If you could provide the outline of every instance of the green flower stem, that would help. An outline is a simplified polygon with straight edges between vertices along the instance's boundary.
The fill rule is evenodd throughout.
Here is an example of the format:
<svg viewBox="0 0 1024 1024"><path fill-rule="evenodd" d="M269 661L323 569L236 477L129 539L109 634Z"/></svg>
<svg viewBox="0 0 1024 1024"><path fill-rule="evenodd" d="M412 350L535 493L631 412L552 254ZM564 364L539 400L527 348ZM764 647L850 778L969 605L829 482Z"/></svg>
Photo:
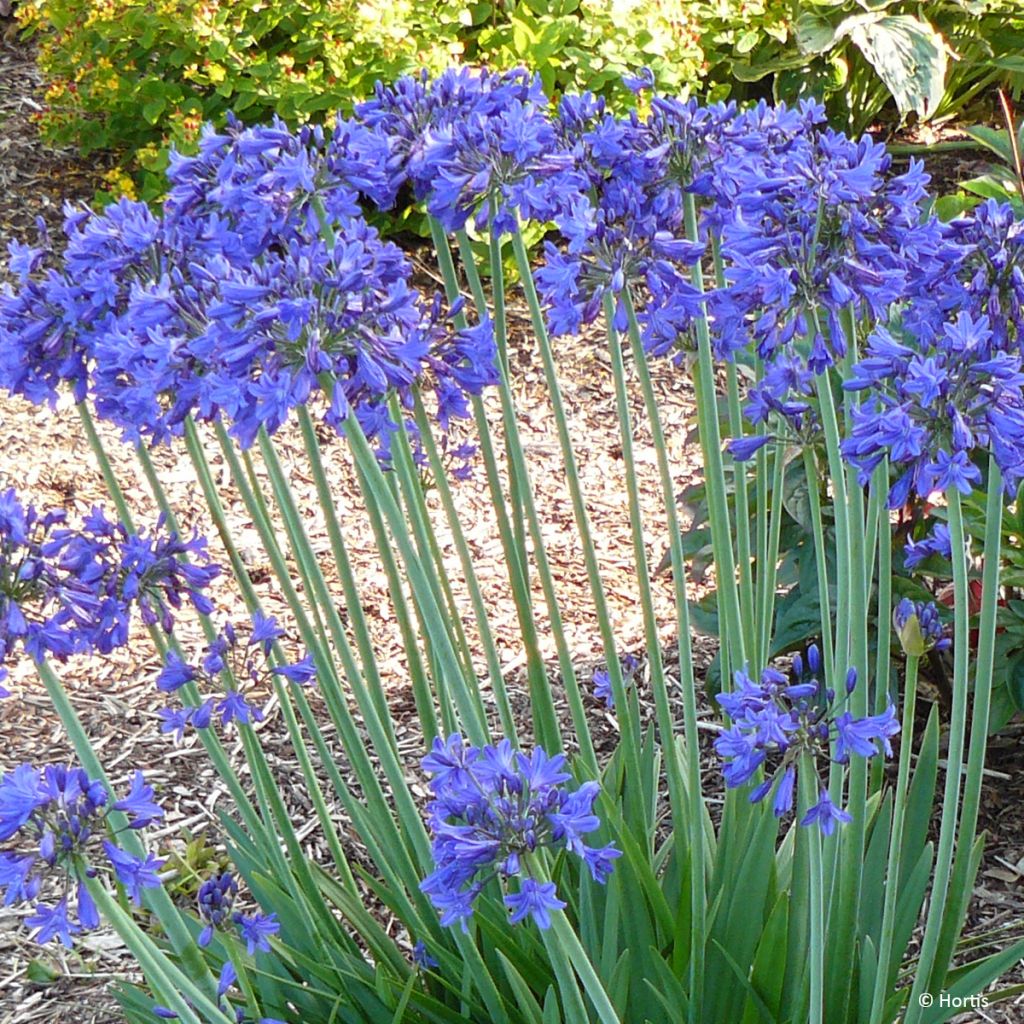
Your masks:
<svg viewBox="0 0 1024 1024"><path fill-rule="evenodd" d="M726 451L723 457L732 479L734 495L741 612L747 650L752 653L756 651L758 643L756 618L754 612L754 586L750 531L751 527L748 494L747 464L736 460ZM743 419L740 403L737 368L735 362L731 360L726 363L726 374L730 432L737 438L743 435Z"/></svg>
<svg viewBox="0 0 1024 1024"><path fill-rule="evenodd" d="M529 561L527 554L525 516L525 491L529 490L531 484L513 454L512 446L517 437L517 418L515 400L512 390L509 363L504 271L501 251L502 237L491 225L489 233L489 265L491 280L494 334L498 353L499 387L509 483L509 494L513 528L523 570L528 572Z"/></svg>
<svg viewBox="0 0 1024 1024"><path fill-rule="evenodd" d="M841 433L828 372L819 376L817 382L831 480L835 498L837 566L836 642L829 685L838 693L844 684L846 668L853 666L857 669L859 683L850 698L850 710L857 719L868 715L867 640L867 596L871 569L865 548L865 524L864 495L852 469L847 483L847 468L840 452ZM829 1003L845 1014L851 994L852 975L847 966L855 957L856 927L861 915L864 857L867 832L867 763L861 758L853 758L847 774L847 805L853 820L842 831L837 844L839 860L835 883L837 894L829 924ZM847 336L848 359L854 344Z"/></svg>
<svg viewBox="0 0 1024 1024"><path fill-rule="evenodd" d="M406 588L390 538L386 521L377 500L371 496L373 485L364 470L357 464L355 471L367 515L388 583L388 591L402 635L403 649L407 651L414 700L426 739L432 744L434 738L460 731L457 710L453 702L449 682L463 677L461 664L457 672L441 670L438 661L438 650L425 623L425 605L411 593L412 612L406 594ZM390 476L383 484L388 497L397 503L392 480Z"/></svg>
<svg viewBox="0 0 1024 1024"><path fill-rule="evenodd" d="M806 1020L811 1024L824 1024L825 944L825 916L822 835L816 823L806 827L794 824L803 834L797 838L804 840L807 854L807 896L799 902L806 905L800 909L807 913L809 939L805 952L808 961L809 997ZM808 754L802 754L798 771L800 794L798 822L819 799L818 780L813 757Z"/></svg>
<svg viewBox="0 0 1024 1024"><path fill-rule="evenodd" d="M319 504L325 519L333 561L341 582L347 615L362 663L362 674L366 681L370 698L374 703L380 716L390 721L390 714L361 598L337 513L337 503L325 470L315 425L306 406L300 405L297 412L307 458L316 489ZM417 650L414 646L410 660L410 674L418 679L423 673ZM425 724L428 729L433 725L436 733L436 726L430 715Z"/></svg>
<svg viewBox="0 0 1024 1024"><path fill-rule="evenodd" d="M835 618L835 637L834 658L832 664L826 663L826 674L828 685L837 689L837 672L844 672L849 664L850 652L848 648L850 605L848 589L850 578L850 538L849 505L846 483L845 468L840 450L840 430L828 372L815 378L825 440L835 519L836 537L836 577L838 582Z"/></svg>
<svg viewBox="0 0 1024 1024"><path fill-rule="evenodd" d="M465 275L478 312L482 314L487 310L485 293L471 243L467 233L464 229L455 233L456 241L459 249L459 253ZM450 249L444 231L436 220L430 217L432 230L436 242L436 232L440 232L443 243L439 248L447 252L450 259Z"/></svg>
<svg viewBox="0 0 1024 1024"><path fill-rule="evenodd" d="M287 694L279 679L275 677L274 685L294 748L310 787L310 793L335 863L346 882L354 888L354 881L338 835L310 761ZM220 776L227 786L249 832L253 836L264 835L264 842L277 843L276 835L269 835L243 788L214 730L200 730L200 735ZM141 444L136 451L153 495L172 529L181 531L164 489L147 450ZM225 523L222 535L235 577L242 591L247 609L251 613L260 609L260 603ZM198 705L201 699L193 683L183 688L191 704ZM206 616L201 622L209 643L215 638L216 632ZM287 661L279 644L275 643L274 654L279 665ZM219 503L210 512L224 522L223 511Z"/></svg>
<svg viewBox="0 0 1024 1024"><path fill-rule="evenodd" d="M892 633L889 627L892 605L892 554L893 538L887 499L887 487L889 476L889 463L886 457L875 470L875 478L872 484L872 494L876 509L878 525L878 563L877 624L876 634L877 652L874 685L874 714L883 713L889 701L890 671L892 643ZM877 778L873 775L872 792L877 791L882 782L883 766L880 759L874 759L879 761Z"/></svg>
<svg viewBox="0 0 1024 1024"><path fill-rule="evenodd" d="M930 991L941 990L963 923L972 892L973 880L970 876L971 853L974 843L981 795L990 716L1000 579L1002 524L1004 504L1003 479L994 455L989 458L983 556L982 591L972 708L970 736L956 853L950 889L951 902L943 926Z"/></svg>
<svg viewBox="0 0 1024 1024"><path fill-rule="evenodd" d="M304 864L304 858L285 807L275 786L261 747L250 729L239 729L264 821L269 822L273 820L282 837L291 844L293 857L296 853ZM232 565L236 579L248 578L229 529L222 505L194 423L187 419L185 427L186 446L200 482L210 513ZM262 847L275 863L283 878L292 879L284 856L275 837L271 834ZM296 899L302 902L302 897L296 892ZM296 735L297 747L302 739ZM305 879L308 887L311 880Z"/></svg>
<svg viewBox="0 0 1024 1024"><path fill-rule="evenodd" d="M736 573L736 561L732 543L732 518L729 514L714 373L714 363L707 318L702 316L696 322L698 349L697 375L694 380L699 428L705 464L705 476L716 571L717 589L725 641L722 646L723 686L730 687L731 671L743 667L748 661ZM699 236L695 198L688 193L684 200L684 214L687 238L698 242ZM699 261L692 269L692 283L699 293L704 291L704 277Z"/></svg>
<svg viewBox="0 0 1024 1024"><path fill-rule="evenodd" d="M956 835L961 783L968 696L967 680L969 656L969 600L964 526L959 492L952 486L946 494L951 545L954 588L954 661L953 700L948 741L946 774L939 834L929 907L916 973L908 1004L905 1024L918 1024L922 1017L921 993L929 992L946 911Z"/></svg>
<svg viewBox="0 0 1024 1024"><path fill-rule="evenodd" d="M316 661L320 686L333 723L353 764L357 777L367 793L376 792L387 802L379 780L379 772L366 755L365 744L348 707L334 663L325 641L311 625L296 591L282 553L273 540L273 525L264 519L248 487L232 443L221 424L217 424L217 435L230 472L272 562L272 567L286 601L296 619L303 641ZM394 789L401 812L404 791L407 804L403 820L407 826L416 824L408 833L408 838L418 850L421 860L428 856L429 843L418 814L404 784L404 773L394 754L394 744L387 739L387 727L377 720L375 708L364 688L365 684L344 631L338 635L338 649L346 677L355 694L368 728L373 727L372 738L386 776ZM285 493L278 476L278 492L284 500Z"/></svg>
<svg viewBox="0 0 1024 1024"><path fill-rule="evenodd" d="M759 643L763 659L755 664L766 664L771 657L777 586L777 577L782 520L784 508L783 494L786 462L784 447L779 446L774 453L771 488L769 493L766 487L761 495L762 485L767 483L767 465L765 465L763 478L759 478L759 503L763 497L764 505L759 506L758 514L766 526L764 557L758 568L758 617L760 629ZM766 517L763 511L768 502L770 493L770 509ZM767 457L767 450L763 449L757 455Z"/></svg>
<svg viewBox="0 0 1024 1024"><path fill-rule="evenodd" d="M500 659L471 553L458 515L449 481L434 438L432 426L418 390L414 390L414 417L459 559L464 579L468 588L480 639L487 665L490 683L504 734L518 747L518 729L505 685ZM589 742L590 738L588 733L585 738Z"/></svg>
<svg viewBox="0 0 1024 1024"><path fill-rule="evenodd" d="M320 687L333 722L368 801L380 809L389 806L390 801L382 788L378 770L368 756L363 739L342 695L333 662L306 617L270 525L261 518L231 441L222 425L217 423L217 435L233 478L260 536L286 600L296 618L303 640L316 662ZM377 813L359 832L369 846L385 841L390 854L376 862L389 876L401 877L420 905L427 921L433 918L428 902L418 892L419 869L407 845L416 850L419 864L429 863L429 843L416 807L403 782L396 790L395 800L403 831L399 831L389 813ZM356 823L367 821L364 806L347 787L303 694L297 690L296 697L308 729L316 742L320 759L348 813ZM186 440L208 503L216 511L215 520L225 522L218 495L195 425L188 421L186 425ZM347 646L342 649L343 663L350 682L361 677ZM386 746L380 758L392 784L404 778L399 767L396 775L393 760L386 757ZM244 567L237 559L235 572L247 578ZM225 523L223 539L234 546Z"/></svg>
<svg viewBox="0 0 1024 1024"><path fill-rule="evenodd" d="M704 831L705 812L701 779L699 736L697 724L696 685L692 654L688 596L686 590L687 573L682 548L682 536L676 501L676 490L668 457L668 451L658 405L632 302L627 294L626 303L630 339L635 368L640 383L655 449L668 527L675 599L680 685L683 703L683 718L686 812L682 822L684 830L676 835L686 835L689 843L690 916L689 1001L691 1018L695 1020L703 1001L704 965L707 936L707 842ZM613 365L618 383L623 373L613 354ZM609 301L605 311L610 326L612 322ZM674 810L681 805L673 798Z"/></svg>
<svg viewBox="0 0 1024 1024"><path fill-rule="evenodd" d="M478 687L475 679L470 683L463 674L443 623L443 611L432 601L432 592L427 576L429 571L421 564L407 531L404 517L362 429L354 417L349 417L344 423L344 432L365 482L367 507L379 509L401 555L417 607L422 615L425 634L438 661L439 670L452 690L469 739L476 746L489 742L489 729L481 708ZM552 717L554 713L553 701L548 693Z"/></svg>
<svg viewBox="0 0 1024 1024"><path fill-rule="evenodd" d="M116 901L97 878L86 878L85 883L102 916L114 929L135 957L158 998L179 1015L180 1020L197 1024L234 1024L234 1015L223 1012L215 1001L216 985L203 962L203 969L209 978L212 988L208 991L196 985L193 979L179 969ZM198 946L190 940L192 947L199 956Z"/></svg>
<svg viewBox="0 0 1024 1024"><path fill-rule="evenodd" d="M751 527L747 488L748 482L747 463L735 460L727 451L723 458L732 475L736 518L737 555L739 566L740 602L747 652L753 656L755 665L767 659L767 650L759 651L759 640L755 610L755 593L751 555ZM731 359L726 362L727 399L730 431L735 439L744 435L744 419L741 407L738 372L735 360ZM727 285L719 238L713 234L711 244L716 287L723 288Z"/></svg>
<svg viewBox="0 0 1024 1024"><path fill-rule="evenodd" d="M613 322L614 309L610 296L605 296L605 312L610 360L612 367L623 457L626 473L628 503L636 573L644 624L646 645L659 730L664 738L674 737L675 729L664 670L658 626L654 605L643 530L643 519L633 446L633 428L629 404L621 343ZM665 757L674 832L678 835L687 834L685 784L678 759L670 753ZM616 691L616 706L620 699ZM639 722L630 726L638 729Z"/></svg>
<svg viewBox="0 0 1024 1024"><path fill-rule="evenodd" d="M115 505L119 518L132 533L137 532L131 513L110 461L98 433L91 412L85 402L78 402L76 407L89 444L102 474L106 488Z"/></svg>
<svg viewBox="0 0 1024 1024"><path fill-rule="evenodd" d="M513 245L518 269L530 311L532 325L538 342L550 401L554 414L565 474L592 598L595 608L607 669L625 737L627 730L633 738L632 745L639 748L640 721L633 717L631 706L627 700L621 663L584 496L579 478L579 472L555 362L545 320L533 279L528 255L521 233L513 234ZM664 681L661 677L659 645L652 607L649 616L645 605L645 623L653 629L653 638L648 635L648 652L654 672L652 683L656 689L664 690ZM647 578L646 559L641 537L640 547L636 552L636 568L642 580ZM631 503L631 515L634 519L634 529L639 528L638 507L634 510Z"/></svg>
<svg viewBox="0 0 1024 1024"><path fill-rule="evenodd" d="M260 1003L250 977L247 962L247 957L244 953L240 942L229 932L221 929L218 933L218 938L227 953L227 958L235 968L239 987L244 994L249 1012L255 1015L259 1013Z"/></svg>
<svg viewBox="0 0 1024 1024"><path fill-rule="evenodd" d="M830 592L828 576L827 560L819 486L820 480L815 454L811 448L805 447L803 451L803 459L808 488L808 492L815 549L822 638L822 652L824 664L834 664L834 655Z"/></svg>
<svg viewBox="0 0 1024 1024"><path fill-rule="evenodd" d="M889 984L894 974L892 958L896 908L899 894L899 880L902 873L901 854L910 771L913 750L919 658L908 654L905 677L898 774L893 804L893 815L887 862L882 921L877 958L877 966L869 1020L874 1021L882 1020L882 1014L886 1001L890 997Z"/></svg>
<svg viewBox="0 0 1024 1024"><path fill-rule="evenodd" d="M525 552L518 543L507 511L509 504L503 491L488 420L482 398L473 396L472 404L493 507L496 513L499 531L527 656L527 672L535 735L540 743L555 742L553 749L562 749L561 735L551 701L551 687L540 651L539 640L533 612ZM534 535L534 543L545 599L548 605L551 634L555 642L560 670L567 693L574 729L581 741L581 752L594 775L597 770L585 712L570 652L566 642L559 607L554 597L543 539ZM433 219L431 227L449 300L454 301L459 292L447 239L439 225ZM459 239L463 254L465 268L481 314L487 311L468 240L463 233ZM502 381L502 399L504 408L507 381ZM514 417L511 426L515 432Z"/></svg>
<svg viewBox="0 0 1024 1024"><path fill-rule="evenodd" d="M776 582L776 565L769 566L768 558L769 542L769 446L762 446L757 452L755 458L755 532L756 549L755 570L755 636L757 640L756 650L752 653L753 665L767 664L771 635L771 622L765 618L764 610L769 599L773 598ZM776 466L782 466L784 447L776 445L774 449ZM756 373L759 380L763 375L763 364L758 360L756 367ZM759 426L758 433L763 433L765 427Z"/></svg>
<svg viewBox="0 0 1024 1024"><path fill-rule="evenodd" d="M455 598L426 503L425 485L419 470L415 463L411 444L404 422L407 415L398 402L397 395L392 395L389 404L394 421L403 425L391 440L393 476L397 478L398 488L421 560L425 564L433 564L435 570L428 577L437 606L446 612L444 618L449 630L449 639L460 661L465 678L475 678L476 674L472 649L468 642L460 611Z"/></svg>

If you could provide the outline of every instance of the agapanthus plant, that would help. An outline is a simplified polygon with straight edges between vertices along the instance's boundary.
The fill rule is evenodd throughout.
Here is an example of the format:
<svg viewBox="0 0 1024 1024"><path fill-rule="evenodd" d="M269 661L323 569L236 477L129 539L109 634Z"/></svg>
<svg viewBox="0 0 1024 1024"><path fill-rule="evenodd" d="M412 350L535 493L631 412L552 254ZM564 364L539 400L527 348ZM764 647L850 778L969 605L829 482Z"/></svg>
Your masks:
<svg viewBox="0 0 1024 1024"><path fill-rule="evenodd" d="M405 1021L663 1020L716 1024L753 1019L937 1024L921 993L982 989L1022 953L1012 946L951 972L977 859L975 837L993 667L1002 485L1019 478L1018 227L995 208L945 228L927 216L922 169L895 176L885 148L828 130L819 105L741 110L660 96L623 118L586 95L549 106L531 74L461 71L389 85L332 131L230 123L205 135L198 157L173 160L170 198L160 215L132 202L69 216L64 257L47 241L12 251L20 283L0 297L0 385L40 402L66 386L136 443L183 438L249 609L264 597L245 569L204 440L212 433L309 658L289 665L272 618L221 629L195 664L171 642L158 683L189 705L163 714L167 733L195 726L236 806L222 818L233 869L204 884L199 921L176 906L158 907L167 942L144 935L113 904L103 908L143 966L152 993L128 996L132 1019ZM592 736L563 597L517 414L500 236L509 232L534 326L608 677L597 684L618 698L613 730ZM945 486L947 534L919 542L909 557L949 552L954 580L953 689L938 843L919 825L933 816L939 726L915 727L917 651L947 645L934 608L899 604L894 620L907 652L903 679L887 627L893 567L884 465L901 474L894 496ZM568 333L605 314L633 547L633 563L609 587L546 326ZM502 619L525 658L530 722L522 723L473 544L449 484L447 429L473 409L496 533L515 613ZM717 594L694 613L676 497L680 475L650 358L680 356L661 371L673 384L693 367ZM717 739L728 788L720 818L708 810L692 629L716 620L729 724ZM446 294L420 295L409 259L370 228L368 216L406 186L425 204ZM286 793L253 728L267 683L309 681L314 663L323 702L312 708L302 685L274 687L304 786ZM957 488L990 482L975 669L968 659L967 550ZM635 586L653 714L648 722L626 689L609 592ZM404 654L384 663L349 546L372 534ZM335 566L327 572L274 431L296 413ZM342 429L366 515L359 535L342 515L313 414ZM393 710L408 685L425 742L431 801L426 822ZM657 527L671 538L673 616L650 569L646 456L662 485ZM82 757L98 763L72 707L43 663L44 680ZM528 217L547 222L548 262L534 273L520 227ZM904 708L897 786L878 763L896 730L894 701ZM748 675L800 640L821 638L792 668ZM233 723L249 770L239 772L209 722ZM235 919L236 877L261 906L252 920ZM489 281L476 264L471 228L488 233ZM869 349L853 379L861 394L841 393L855 344ZM157 500L169 507L158 467L137 451ZM165 578L140 575L158 620ZM479 396L499 382L500 433ZM300 827L289 816L293 795L316 817ZM723 407L735 441L728 461L720 444ZM780 838L776 818L796 809L801 824ZM427 468L437 481L437 504L423 496ZM743 436L743 393L758 434ZM647 424L637 424L634 385L640 388ZM557 672L544 658L548 634L558 654ZM616 845L587 845L605 827ZM508 927L531 918L539 932Z"/></svg>

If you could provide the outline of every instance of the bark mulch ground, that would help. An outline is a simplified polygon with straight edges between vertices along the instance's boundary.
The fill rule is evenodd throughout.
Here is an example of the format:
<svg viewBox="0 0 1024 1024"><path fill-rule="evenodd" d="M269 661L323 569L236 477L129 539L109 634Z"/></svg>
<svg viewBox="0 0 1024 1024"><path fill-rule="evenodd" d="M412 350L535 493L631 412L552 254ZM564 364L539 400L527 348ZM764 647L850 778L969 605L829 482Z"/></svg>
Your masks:
<svg viewBox="0 0 1024 1024"><path fill-rule="evenodd" d="M116 785L143 767L168 811L167 827L156 835L172 847L186 834L220 842L219 814L229 809L225 793L194 739L177 748L158 733L157 710L167 702L153 684L159 661L143 637L107 659L69 662L60 674ZM559 344L566 401L620 652L643 653L643 628L636 597L624 473L607 355L599 335ZM115 936L104 930L82 940L72 953L28 942L14 909L0 909L0 1024L121 1024L109 982L134 975L132 960ZM31 118L37 108L38 80L30 52L8 37L0 45L0 239L32 240L38 215L56 229L65 199L89 200L101 168L39 143ZM568 643L582 680L602 663L600 640L564 480L547 390L529 336L527 319L518 311L512 340L517 394L529 462L544 519L543 534L558 585ZM14 485L39 506L61 505L74 516L109 501L70 401L51 412L5 397L0 400L0 490ZM970 912L972 936L1020 924L1024 870L1024 773L1020 773L1024 727L1013 725L993 741L982 823L991 836ZM421 747L398 626L351 471L337 443L328 462L334 493L346 531L405 763L414 775ZM479 478L459 485L457 499L489 608L503 666L518 709L528 706L521 673L524 659L485 483ZM29 670L12 673L13 699L0 703L0 772L22 761L49 762L70 758L69 746L43 690ZM692 395L684 374L663 363L654 370L680 490L699 479L700 459L692 437ZM231 526L265 603L287 626L290 622L255 533L213 445L208 450L218 475ZM316 550L328 553L325 527L297 436L285 429L276 440ZM183 522L208 533L202 500L183 452L163 448L153 458ZM298 766L273 707L259 733L298 820L309 817ZM141 524L154 523L157 512L132 455L109 427L100 429ZM659 507L656 467L651 459L640 462L647 554L656 565L667 547L666 523ZM662 644L672 648L672 586L667 574L654 581ZM1009 1024L1024 1019L1024 1004L997 1006L961 1019ZM591 709L600 749L614 743L614 722L595 701ZM225 580L216 590L219 615L241 614L240 603ZM454 580L459 578L454 546L442 528L439 540ZM317 829L309 828L303 839L311 856L323 854ZM467 622L473 619L467 594L457 585L456 598ZM697 638L701 667L713 655L713 642ZM634 423L644 423L639 396L633 389ZM645 430L637 426L637 451L649 451ZM200 643L195 630L184 629L184 645ZM704 701L702 715L711 736L712 712ZM554 645L545 639L545 656L555 662ZM213 560L226 560L211 536ZM708 784L718 776L706 758ZM344 751L328 731L343 766Z"/></svg>

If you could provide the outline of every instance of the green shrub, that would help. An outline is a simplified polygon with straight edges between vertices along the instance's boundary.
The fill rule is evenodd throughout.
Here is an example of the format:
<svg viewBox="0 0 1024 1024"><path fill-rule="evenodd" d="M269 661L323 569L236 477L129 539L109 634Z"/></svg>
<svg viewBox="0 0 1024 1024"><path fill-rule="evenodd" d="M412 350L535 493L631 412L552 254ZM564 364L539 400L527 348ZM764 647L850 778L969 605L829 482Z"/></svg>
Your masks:
<svg viewBox="0 0 1024 1024"><path fill-rule="evenodd" d="M204 121L220 121L229 109L250 121L268 121L275 113L292 123L322 118L368 92L377 78L385 79L423 67L438 71L459 56L459 19L471 17L463 3L416 0L200 0L159 0L147 4L131 0L31 0L20 7L19 16L26 29L39 37L39 63L49 83L41 126L49 142L78 145L85 153L106 148L132 153L140 167L152 173L164 169L168 147L191 148Z"/></svg>
<svg viewBox="0 0 1024 1024"><path fill-rule="evenodd" d="M349 109L378 79L389 80L423 67L433 72L461 61L507 68L523 64L539 72L549 93L589 89L619 101L625 96L621 75L650 67L661 90L716 99L768 96L791 101L811 94L828 100L832 116L854 130L866 129L888 104L900 115L950 115L1000 80L1023 76L1024 19L1015 0L937 0L931 3L818 0L789 5L757 0L501 0L489 4L440 0L25 0L18 11L22 24L39 42L39 63L49 84L40 126L49 142L125 152L127 170L142 173L143 196L156 196L169 147L192 148L203 121L219 122L230 109L250 122L265 122L276 114L293 124ZM116 190L125 190L127 179L115 172L110 179Z"/></svg>

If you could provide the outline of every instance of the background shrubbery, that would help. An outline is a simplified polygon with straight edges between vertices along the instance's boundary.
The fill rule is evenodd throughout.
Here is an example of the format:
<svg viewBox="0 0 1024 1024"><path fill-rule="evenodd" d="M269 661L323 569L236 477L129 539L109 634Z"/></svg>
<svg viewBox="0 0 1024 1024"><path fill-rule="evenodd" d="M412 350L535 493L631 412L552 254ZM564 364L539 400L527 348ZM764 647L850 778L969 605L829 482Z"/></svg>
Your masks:
<svg viewBox="0 0 1024 1024"><path fill-rule="evenodd" d="M144 194L155 194L170 145L189 150L204 120L220 121L230 109L252 123L278 114L291 123L323 119L369 93L376 79L388 80L423 67L435 72L460 60L503 68L525 65L540 74L549 93L588 89L615 98L622 93L621 75L648 66L666 92L746 99L768 94L787 101L809 94L827 98L834 119L858 130L865 128L889 105L894 114L953 114L998 80L1024 79L1024 16L1016 0L942 0L930 4L847 0L782 5L763 0L529 0L468 3L449 0L155 0L28 0L19 7L20 22L39 40L39 62L48 81L47 106L40 123L49 142L123 152L127 169L140 173Z"/></svg>

